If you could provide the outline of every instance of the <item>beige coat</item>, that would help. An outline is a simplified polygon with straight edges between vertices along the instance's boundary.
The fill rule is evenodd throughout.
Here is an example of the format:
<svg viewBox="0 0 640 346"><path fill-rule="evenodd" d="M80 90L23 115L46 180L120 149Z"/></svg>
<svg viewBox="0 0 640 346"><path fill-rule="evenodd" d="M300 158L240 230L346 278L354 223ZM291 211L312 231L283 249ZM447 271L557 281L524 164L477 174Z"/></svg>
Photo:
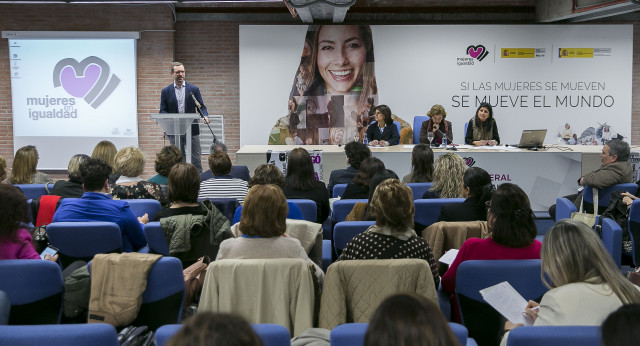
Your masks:
<svg viewBox="0 0 640 346"><path fill-rule="evenodd" d="M422 231L422 236L429 244L432 250L435 259L438 260L447 251L451 249L460 249L465 240L474 237L486 239L489 235L487 221L446 222L442 221L433 224Z"/></svg>

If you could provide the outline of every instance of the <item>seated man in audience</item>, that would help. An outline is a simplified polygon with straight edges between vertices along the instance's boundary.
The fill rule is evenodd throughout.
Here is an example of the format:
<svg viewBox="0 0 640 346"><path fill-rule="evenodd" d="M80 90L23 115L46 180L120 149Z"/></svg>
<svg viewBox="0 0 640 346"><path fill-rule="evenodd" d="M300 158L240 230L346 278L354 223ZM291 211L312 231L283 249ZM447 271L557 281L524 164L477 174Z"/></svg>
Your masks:
<svg viewBox="0 0 640 346"><path fill-rule="evenodd" d="M357 142L350 142L345 145L345 150L346 160L349 166L345 169L341 169L333 170L330 175L329 183L327 187L330 196L337 197L332 195L335 184L347 184L353 182L353 178L357 175L361 162L365 159L371 156L370 149L364 144Z"/></svg>
<svg viewBox="0 0 640 346"><path fill-rule="evenodd" d="M208 160L209 166L214 176L206 181L202 181L200 185L200 191L198 195L198 199L225 198L235 198L242 204L248 191L248 183L241 179L233 178L230 174L232 164L228 155L221 150L210 155Z"/></svg>
<svg viewBox="0 0 640 346"><path fill-rule="evenodd" d="M633 169L628 161L630 156L630 147L628 143L618 139L614 139L605 144L600 155L602 166L597 170L583 176L578 179L578 185L588 188L595 188L600 189L617 184L633 182ZM578 194L571 195L563 197L573 202L579 209L583 191ZM555 204L549 208L550 216L555 220ZM593 213L593 206L585 203L585 211ZM603 213L607 206L599 207L598 214Z"/></svg>
<svg viewBox="0 0 640 346"><path fill-rule="evenodd" d="M241 179L248 182L250 181L250 173L248 167L246 166L233 165L229 175L234 178ZM226 145L221 142L213 143L210 148L210 156L217 152L221 151L228 155L228 150ZM215 175L213 173L210 169L206 171L201 173L200 176L200 181L202 182L211 178Z"/></svg>
<svg viewBox="0 0 640 346"><path fill-rule="evenodd" d="M136 251L146 245L146 240L141 222L149 221L146 214L140 218L136 218L126 201L120 200L113 200L110 191L108 180L111 173L111 167L105 162L99 159L90 158L81 164L79 169L85 192L81 198L63 199L55 214L52 222L75 222L98 221L114 222L120 226L123 239L123 252L129 252Z"/></svg>

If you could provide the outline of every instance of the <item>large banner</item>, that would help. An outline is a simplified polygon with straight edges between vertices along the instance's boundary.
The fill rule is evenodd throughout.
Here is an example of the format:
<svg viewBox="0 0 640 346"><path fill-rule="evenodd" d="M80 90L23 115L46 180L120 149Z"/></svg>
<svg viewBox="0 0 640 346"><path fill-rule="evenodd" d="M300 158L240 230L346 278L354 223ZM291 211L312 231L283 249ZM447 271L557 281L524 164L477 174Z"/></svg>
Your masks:
<svg viewBox="0 0 640 346"><path fill-rule="evenodd" d="M615 137L630 141L633 29L631 25L512 25L422 26L341 26L240 26L240 144L343 144L355 138L362 138L363 130L372 119L367 117L371 103L389 105L393 113L411 125L415 115L424 115L435 103L444 106L447 120L452 122L454 143L464 143L464 125L474 116L480 102L492 104L502 144L517 144L523 129L548 129L545 143L594 145Z"/></svg>

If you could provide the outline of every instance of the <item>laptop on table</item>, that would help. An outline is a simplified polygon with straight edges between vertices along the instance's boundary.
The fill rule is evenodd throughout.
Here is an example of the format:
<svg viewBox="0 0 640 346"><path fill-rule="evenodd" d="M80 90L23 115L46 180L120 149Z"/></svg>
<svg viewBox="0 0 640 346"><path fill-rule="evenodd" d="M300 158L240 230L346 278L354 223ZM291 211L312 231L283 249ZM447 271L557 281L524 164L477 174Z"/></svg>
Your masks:
<svg viewBox="0 0 640 346"><path fill-rule="evenodd" d="M546 128L541 130L523 130L519 144L516 146L519 148L528 148L526 149L542 147L547 132Z"/></svg>

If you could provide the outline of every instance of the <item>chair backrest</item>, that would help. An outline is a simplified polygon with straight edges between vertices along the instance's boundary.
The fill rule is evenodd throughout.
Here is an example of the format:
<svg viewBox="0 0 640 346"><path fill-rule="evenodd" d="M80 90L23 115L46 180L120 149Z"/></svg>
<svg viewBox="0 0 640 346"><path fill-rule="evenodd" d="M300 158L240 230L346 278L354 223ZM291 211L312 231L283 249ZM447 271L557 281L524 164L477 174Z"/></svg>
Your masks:
<svg viewBox="0 0 640 346"><path fill-rule="evenodd" d="M11 304L9 297L4 291L0 290L0 325L7 325L9 320Z"/></svg>
<svg viewBox="0 0 640 346"><path fill-rule="evenodd" d="M344 193L345 189L348 184L337 184L333 186L332 197L341 197Z"/></svg>
<svg viewBox="0 0 640 346"><path fill-rule="evenodd" d="M102 253L121 252L122 246L122 236L120 228L117 224L112 222L92 221L88 222L58 222L52 223L47 226L47 234L52 245L59 249L59 253L61 264L65 267L75 260L80 259L86 261L91 260L95 254Z"/></svg>
<svg viewBox="0 0 640 346"><path fill-rule="evenodd" d="M556 210L555 221L557 222L564 219L570 218L572 213L577 211L577 207L572 203L574 202L562 197L556 199Z"/></svg>
<svg viewBox="0 0 640 346"><path fill-rule="evenodd" d="M527 300L538 300L548 290L543 284L540 276L541 270L541 263L539 259L532 260L471 260L462 262L456 271L456 295L459 303L460 313L463 321L469 332L469 336L473 338L480 344L495 344L501 329L500 315L484 301L479 291L507 280L511 286Z"/></svg>
<svg viewBox="0 0 640 346"><path fill-rule="evenodd" d="M613 219L607 218L602 219L602 241L605 247L608 251L611 256L619 269L621 266L622 244L622 229Z"/></svg>
<svg viewBox="0 0 640 346"><path fill-rule="evenodd" d="M172 337L182 328L183 324L167 324L169 325L164 325L160 327L156 330L155 336L156 346L165 346Z"/></svg>
<svg viewBox="0 0 640 346"><path fill-rule="evenodd" d="M414 201L415 211L415 215L414 219L415 223L422 225L425 227L427 227L434 223L438 221L440 214L442 206L447 204L454 203L460 203L464 202L465 198L440 198L438 199L419 199Z"/></svg>
<svg viewBox="0 0 640 346"><path fill-rule="evenodd" d="M469 122L466 122L465 124L464 135L466 138L467 131L469 124Z"/></svg>
<svg viewBox="0 0 640 346"><path fill-rule="evenodd" d="M448 322L449 326L460 345L467 345L468 335L468 331L466 327L460 324L452 322Z"/></svg>
<svg viewBox="0 0 640 346"><path fill-rule="evenodd" d="M23 193L26 197L28 199L35 199L41 197L42 195L46 195L49 194L46 189L46 184L14 184L14 186L18 187Z"/></svg>
<svg viewBox="0 0 640 346"><path fill-rule="evenodd" d="M429 116L415 116L413 122L413 144L417 144L421 142L419 137L422 125L424 121L428 121L429 120Z"/></svg>
<svg viewBox="0 0 640 346"><path fill-rule="evenodd" d="M312 200L308 199L287 199L287 202L293 203L299 207L305 220L312 222L316 222L317 218L317 207L316 203Z"/></svg>
<svg viewBox="0 0 640 346"><path fill-rule="evenodd" d="M5 345L21 345L26 346L49 345L81 345L104 346L119 346L117 331L112 325L101 323L84 324L63 324L27 326L23 325L17 326L0 326L0 344Z"/></svg>
<svg viewBox="0 0 640 346"><path fill-rule="evenodd" d="M364 345L366 331L368 327L368 323L347 323L345 324L339 325L331 330L330 338L330 342L331 346L360 346Z"/></svg>
<svg viewBox="0 0 640 346"><path fill-rule="evenodd" d="M209 201L220 211L232 222L234 217L234 214L236 210L240 205L239 201L235 198L208 198ZM199 202L202 202L208 199L198 199Z"/></svg>
<svg viewBox="0 0 640 346"><path fill-rule="evenodd" d="M161 205L159 201L154 199L128 199L126 200L135 216L140 217L144 215L145 213L148 214L149 220L150 220L154 217L156 213L162 209Z"/></svg>
<svg viewBox="0 0 640 346"><path fill-rule="evenodd" d="M367 203L369 201L366 199L346 199L344 200L338 200L333 203L332 219L333 223L337 223L343 221L345 221L346 217L351 211L356 203L359 202Z"/></svg>
<svg viewBox="0 0 640 346"><path fill-rule="evenodd" d="M62 311L62 301L64 289L64 285L60 266L52 261L42 260L31 260L20 259L16 260L0 260L0 290L6 293L11 303L11 308L9 320L9 324L54 324L59 323Z"/></svg>
<svg viewBox="0 0 640 346"><path fill-rule="evenodd" d="M343 221L338 223L334 226L333 235L334 247L336 255L339 255L346 246L347 244L354 236L363 232L371 226L375 224L375 221Z"/></svg>
<svg viewBox="0 0 640 346"><path fill-rule="evenodd" d="M431 188L432 184L432 183L428 182L430 183L407 183L407 185L412 191L414 200L421 199L426 191L427 191Z"/></svg>
<svg viewBox="0 0 640 346"><path fill-rule="evenodd" d="M398 134L401 134L401 125L399 121L394 121L395 126L396 125L398 132Z"/></svg>
<svg viewBox="0 0 640 346"><path fill-rule="evenodd" d="M160 222L150 222L144 225L144 231L151 254L152 253L160 254L165 256L169 256L169 248L167 243L165 237L164 233L160 225Z"/></svg>
<svg viewBox="0 0 640 346"><path fill-rule="evenodd" d="M598 205L601 207L605 207L609 205L610 201L610 197L611 193L618 190L631 193L631 194L636 195L639 186L635 183L624 183L622 184L617 184L598 190ZM585 203L593 204L593 190L590 186L585 186L583 193L583 199Z"/></svg>
<svg viewBox="0 0 640 346"><path fill-rule="evenodd" d="M289 331L283 326L275 324L252 324L251 326L263 343L264 346L291 346ZM171 338L182 328L182 324L171 324L169 325L165 325L158 328L155 335L156 345L159 346L165 346Z"/></svg>
<svg viewBox="0 0 640 346"><path fill-rule="evenodd" d="M510 332L507 341L507 346L536 346L540 345L551 346L601 346L601 331L600 326L528 326L516 328Z"/></svg>
<svg viewBox="0 0 640 346"><path fill-rule="evenodd" d="M640 266L640 249L637 249L636 246L640 241L640 198L633 201L629 210L629 216L628 231L631 239L632 245L632 251L631 256L635 267Z"/></svg>

